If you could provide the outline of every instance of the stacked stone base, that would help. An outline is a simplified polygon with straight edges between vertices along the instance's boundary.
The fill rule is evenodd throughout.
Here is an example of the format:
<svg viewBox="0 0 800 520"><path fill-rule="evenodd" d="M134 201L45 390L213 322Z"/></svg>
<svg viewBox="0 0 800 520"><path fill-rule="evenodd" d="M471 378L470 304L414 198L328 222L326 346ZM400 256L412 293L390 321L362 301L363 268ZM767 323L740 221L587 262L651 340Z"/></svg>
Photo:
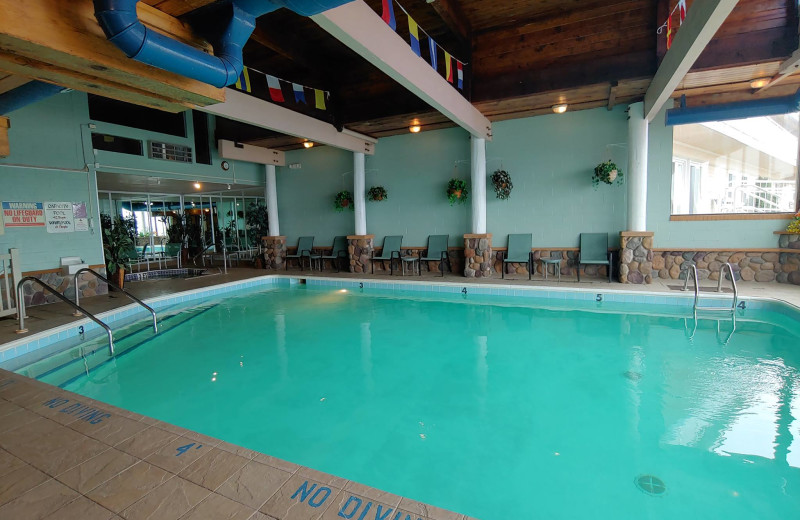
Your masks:
<svg viewBox="0 0 800 520"><path fill-rule="evenodd" d="M493 269L492 262L492 234L468 234L464 236L464 255L465 261L464 276L468 278L487 278L491 277Z"/></svg>
<svg viewBox="0 0 800 520"><path fill-rule="evenodd" d="M349 269L351 273L371 273L371 264L370 260L374 250L374 235L353 235L347 237L348 241L348 247Z"/></svg>
<svg viewBox="0 0 800 520"><path fill-rule="evenodd" d="M59 273L43 273L36 276L74 302L76 290L74 283L74 276L64 276ZM78 290L82 298L108 294L108 285L90 273L82 273L78 278ZM23 295L26 306L32 306L51 303L56 303L60 301L56 296L44 291L40 285L33 283L26 283L23 290ZM94 269L107 278L105 267ZM11 294L12 301L16 302L16 294ZM2 298L6 298L3 289Z"/></svg>
<svg viewBox="0 0 800 520"><path fill-rule="evenodd" d="M286 254L287 254L286 245L286 236L267 236L262 238L264 269L273 269L277 270L285 268Z"/></svg>
<svg viewBox="0 0 800 520"><path fill-rule="evenodd" d="M619 277L620 283L637 284L650 284L653 280L653 262L654 258L653 245L653 232L621 232L620 237L620 257Z"/></svg>
<svg viewBox="0 0 800 520"><path fill-rule="evenodd" d="M721 267L725 263L730 263L737 278L746 281L787 283L800 285L800 254L771 252L701 251L662 251L655 254L653 264L655 276L662 279L683 280L686 276L683 264L689 262L693 262L697 268L699 279L718 280Z"/></svg>

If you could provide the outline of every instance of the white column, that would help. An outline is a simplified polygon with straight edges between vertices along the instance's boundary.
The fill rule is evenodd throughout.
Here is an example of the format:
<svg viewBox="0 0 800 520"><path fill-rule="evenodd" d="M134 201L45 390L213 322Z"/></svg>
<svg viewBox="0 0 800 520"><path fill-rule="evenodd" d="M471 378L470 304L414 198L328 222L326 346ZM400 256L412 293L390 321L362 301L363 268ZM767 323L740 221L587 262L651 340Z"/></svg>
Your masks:
<svg viewBox="0 0 800 520"><path fill-rule="evenodd" d="M472 196L472 233L479 234L486 234L486 143L485 139L471 136L471 174Z"/></svg>
<svg viewBox="0 0 800 520"><path fill-rule="evenodd" d="M276 177L276 169L275 165L266 165L265 200L267 206L268 218L269 236L280 236L277 196Z"/></svg>
<svg viewBox="0 0 800 520"><path fill-rule="evenodd" d="M355 221L355 235L367 235L365 203L365 154L361 152L354 152L354 199Z"/></svg>
<svg viewBox="0 0 800 520"><path fill-rule="evenodd" d="M646 231L647 191L648 134L648 122L644 116L644 102L640 102L629 105L628 166L628 204L627 231Z"/></svg>

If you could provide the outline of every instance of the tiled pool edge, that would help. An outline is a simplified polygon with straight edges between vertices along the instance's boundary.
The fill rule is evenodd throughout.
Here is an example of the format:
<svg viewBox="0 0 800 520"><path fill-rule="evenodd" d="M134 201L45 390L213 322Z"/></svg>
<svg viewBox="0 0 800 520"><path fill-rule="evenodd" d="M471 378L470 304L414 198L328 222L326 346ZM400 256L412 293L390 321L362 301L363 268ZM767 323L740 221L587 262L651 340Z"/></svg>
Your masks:
<svg viewBox="0 0 800 520"><path fill-rule="evenodd" d="M549 286L489 285L473 283L436 282L411 280L383 281L335 278L281 274L271 274L258 277L146 299L145 302L157 311L176 305L218 296L248 288L287 287L303 281L309 286L349 289L370 289L448 294L463 294L483 296L509 296L544 300L599 301L613 303L627 303L649 305L671 305L692 309L693 292L674 294L609 288L603 291ZM0 363L43 348L60 341L77 337L82 326L85 333L98 329L98 325L85 318L0 345ZM748 296L739 299L750 309L770 311L790 317L800 321L800 308L789 302L773 298ZM98 318L110 325L133 316L146 313L142 307L132 304L98 314ZM701 295L701 305L725 307L730 304L730 297L724 298L706 295Z"/></svg>

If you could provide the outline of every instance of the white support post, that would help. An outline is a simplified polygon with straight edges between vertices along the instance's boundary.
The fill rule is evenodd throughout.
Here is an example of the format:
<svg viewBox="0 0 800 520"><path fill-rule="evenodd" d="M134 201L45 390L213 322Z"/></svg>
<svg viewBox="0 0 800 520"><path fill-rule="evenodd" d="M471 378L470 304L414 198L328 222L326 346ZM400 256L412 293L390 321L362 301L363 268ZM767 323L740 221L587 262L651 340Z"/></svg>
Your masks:
<svg viewBox="0 0 800 520"><path fill-rule="evenodd" d="M367 235L365 203L365 154L360 152L354 152L354 199L355 221L355 235Z"/></svg>
<svg viewBox="0 0 800 520"><path fill-rule="evenodd" d="M648 134L648 123L644 113L644 102L638 102L629 106L629 122L628 149L629 153L628 164L628 204L627 227L628 231L646 231L647 191Z"/></svg>
<svg viewBox="0 0 800 520"><path fill-rule="evenodd" d="M486 139L471 136L471 173L472 195L472 233L477 234L486 234Z"/></svg>
<svg viewBox="0 0 800 520"><path fill-rule="evenodd" d="M268 213L269 236L280 236L279 226L276 177L276 165L266 165L265 199Z"/></svg>

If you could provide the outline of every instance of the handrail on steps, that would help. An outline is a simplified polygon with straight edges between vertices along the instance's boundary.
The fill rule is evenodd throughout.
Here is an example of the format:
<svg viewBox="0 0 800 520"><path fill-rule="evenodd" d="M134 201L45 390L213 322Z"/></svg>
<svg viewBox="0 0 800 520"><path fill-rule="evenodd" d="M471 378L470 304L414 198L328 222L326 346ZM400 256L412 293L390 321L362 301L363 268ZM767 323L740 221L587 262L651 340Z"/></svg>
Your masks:
<svg viewBox="0 0 800 520"><path fill-rule="evenodd" d="M106 278L96 271L87 267L77 271L74 275L75 301L76 305L80 305L80 293L78 290L78 279L79 275L85 272L88 272L126 295L132 300L140 305L150 312L152 316L154 333L158 333L157 317L156 313L153 309L138 298L110 280ZM77 316L81 315L81 311L77 311L72 315Z"/></svg>
<svg viewBox="0 0 800 520"><path fill-rule="evenodd" d="M21 278L17 286L17 304L18 324L19 328L15 332L20 334L29 332L24 325L24 320L26 316L23 293L22 288L27 281L38 283L43 288L61 300L80 312L103 328L107 332L109 343L109 354L114 356L114 345L112 332L109 326L81 307L64 296L55 289L38 278L31 276L26 276Z"/></svg>

